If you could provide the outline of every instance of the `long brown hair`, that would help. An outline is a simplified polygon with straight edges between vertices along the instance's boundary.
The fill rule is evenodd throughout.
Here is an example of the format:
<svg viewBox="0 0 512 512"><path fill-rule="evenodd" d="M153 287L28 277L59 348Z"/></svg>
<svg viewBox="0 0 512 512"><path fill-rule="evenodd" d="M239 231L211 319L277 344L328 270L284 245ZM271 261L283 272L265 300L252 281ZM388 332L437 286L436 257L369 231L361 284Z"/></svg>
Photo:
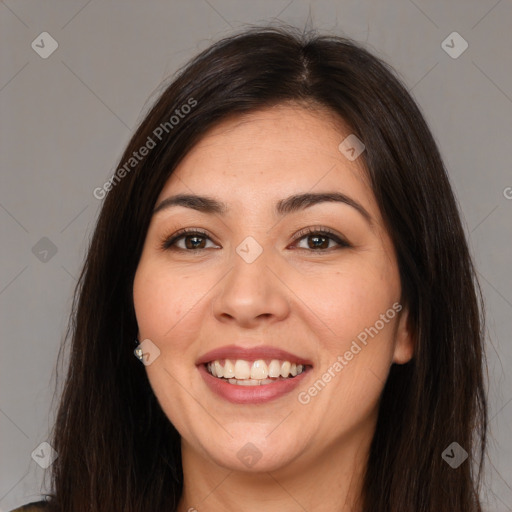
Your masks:
<svg viewBox="0 0 512 512"><path fill-rule="evenodd" d="M260 27L223 39L201 53L179 72L146 115L127 146L114 177L94 195L106 195L76 291L69 333L69 365L51 442L59 456L51 466L52 484L50 512L151 512L175 510L182 491L183 479L179 435L159 406L142 365L133 354L137 330L132 297L133 280L156 199L175 167L207 131L222 119L286 102L300 102L315 108L326 108L340 116L367 148L363 155L369 179L397 254L403 294L401 303L407 306L416 348L412 361L404 365L393 365L382 395L376 431L370 452L361 501L366 512L480 512L479 491L486 437L487 407L484 386L483 319L481 295L450 184L435 142L415 102L389 67L357 44L345 38L302 33L291 28ZM455 469L441 455L455 441L468 453L468 459ZM143 145L151 149L140 159L133 156Z"/></svg>

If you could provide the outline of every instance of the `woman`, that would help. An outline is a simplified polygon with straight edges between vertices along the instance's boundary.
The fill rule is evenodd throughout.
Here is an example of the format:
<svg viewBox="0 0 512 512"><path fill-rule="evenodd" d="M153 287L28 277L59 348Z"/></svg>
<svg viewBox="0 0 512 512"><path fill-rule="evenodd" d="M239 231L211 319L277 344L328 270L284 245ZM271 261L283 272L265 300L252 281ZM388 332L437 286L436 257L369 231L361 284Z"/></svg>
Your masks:
<svg viewBox="0 0 512 512"><path fill-rule="evenodd" d="M47 511L274 510L481 512L478 494L487 421L483 376L483 327L479 288L450 185L436 145L414 101L386 65L348 39L300 35L291 29L256 28L216 43L189 63L161 96L133 136L112 179L94 191L96 198L106 196L77 290L73 319L70 365L51 444L59 455L52 467L52 499L45 505Z"/></svg>

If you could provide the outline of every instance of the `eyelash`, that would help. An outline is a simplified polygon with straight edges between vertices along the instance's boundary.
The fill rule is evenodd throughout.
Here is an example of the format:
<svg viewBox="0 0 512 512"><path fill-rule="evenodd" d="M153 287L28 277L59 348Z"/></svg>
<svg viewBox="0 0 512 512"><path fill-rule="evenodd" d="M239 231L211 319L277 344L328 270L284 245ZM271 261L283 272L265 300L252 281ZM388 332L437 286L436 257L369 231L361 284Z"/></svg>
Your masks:
<svg viewBox="0 0 512 512"><path fill-rule="evenodd" d="M209 239L213 242L206 231L198 229L185 228L170 236L163 238L161 242L161 250L174 250L188 252L200 252L206 250L206 248L188 249L173 247L177 241L188 236L196 236ZM294 243L299 241L304 238L315 235L319 235L332 240L336 242L339 246L337 249L353 247L345 240L328 228L324 227L308 227L298 232L294 239ZM337 248L330 248L324 249L305 249L301 248L298 250L307 250L305 251L324 253Z"/></svg>

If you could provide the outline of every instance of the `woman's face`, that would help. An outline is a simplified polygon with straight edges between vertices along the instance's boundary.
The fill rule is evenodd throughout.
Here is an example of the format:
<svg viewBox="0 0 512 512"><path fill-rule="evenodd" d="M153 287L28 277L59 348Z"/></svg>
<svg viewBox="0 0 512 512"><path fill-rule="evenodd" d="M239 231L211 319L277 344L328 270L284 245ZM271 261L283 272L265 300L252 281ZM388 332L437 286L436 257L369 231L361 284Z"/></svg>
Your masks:
<svg viewBox="0 0 512 512"><path fill-rule="evenodd" d="M338 146L351 133L329 113L283 105L219 123L190 151L166 183L158 199L135 277L133 294L140 338L148 356L147 375L162 409L182 436L184 457L243 471L272 471L288 467L309 468L328 454L346 454L349 447L367 447L374 431L378 402L392 362L405 363L412 357L412 345L406 325L406 311L400 303L401 289L395 253L365 174L362 160L347 142L343 153ZM170 199L179 195L194 196L172 203ZM190 234L175 234L186 228Z"/></svg>

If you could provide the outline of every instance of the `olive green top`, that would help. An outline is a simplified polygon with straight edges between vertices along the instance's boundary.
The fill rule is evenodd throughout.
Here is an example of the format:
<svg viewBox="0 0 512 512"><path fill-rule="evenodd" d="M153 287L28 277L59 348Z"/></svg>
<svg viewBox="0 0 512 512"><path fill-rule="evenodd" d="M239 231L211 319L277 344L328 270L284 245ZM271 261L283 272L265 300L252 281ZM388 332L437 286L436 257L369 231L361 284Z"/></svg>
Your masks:
<svg viewBox="0 0 512 512"><path fill-rule="evenodd" d="M40 501L36 502L33 502L15 509L10 512L38 512L42 510L47 507L47 502L45 501Z"/></svg>

